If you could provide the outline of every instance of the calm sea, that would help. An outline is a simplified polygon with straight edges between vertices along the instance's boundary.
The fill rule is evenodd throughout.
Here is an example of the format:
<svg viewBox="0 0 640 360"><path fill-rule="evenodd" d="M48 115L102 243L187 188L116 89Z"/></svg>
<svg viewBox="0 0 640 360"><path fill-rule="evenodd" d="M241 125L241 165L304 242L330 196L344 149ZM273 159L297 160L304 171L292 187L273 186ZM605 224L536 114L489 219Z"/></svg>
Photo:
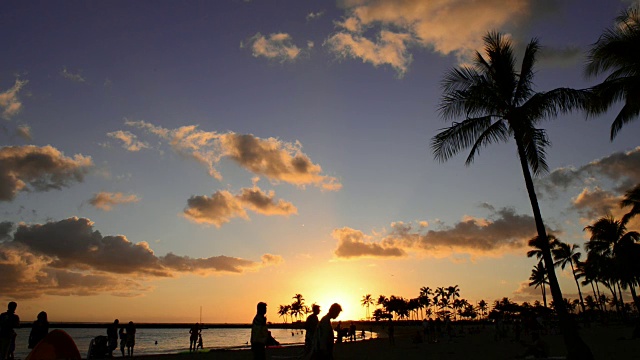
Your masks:
<svg viewBox="0 0 640 360"><path fill-rule="evenodd" d="M133 355L171 353L177 353L189 350L189 329L161 329L139 328L136 333L136 341ZM202 330L204 349L224 349L231 348L236 349L249 348L247 344L250 339L250 328L211 328ZM64 330L73 338L83 358L87 358L88 348L91 340L95 337L101 335L106 335L106 329L92 328L65 328ZM287 329L270 329L273 337L283 345L304 344L304 331ZM24 359L30 351L27 347L30 328L21 328L17 331L15 359ZM119 348L113 353L116 357L121 355ZM370 333L366 331L366 338L370 337Z"/></svg>

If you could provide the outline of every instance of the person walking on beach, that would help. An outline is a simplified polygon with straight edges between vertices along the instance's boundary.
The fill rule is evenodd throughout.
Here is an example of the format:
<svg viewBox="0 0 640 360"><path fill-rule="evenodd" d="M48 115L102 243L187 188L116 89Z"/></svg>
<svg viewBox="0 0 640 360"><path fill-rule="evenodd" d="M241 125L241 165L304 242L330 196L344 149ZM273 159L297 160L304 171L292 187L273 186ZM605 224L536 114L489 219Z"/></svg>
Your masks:
<svg viewBox="0 0 640 360"><path fill-rule="evenodd" d="M120 348L123 358L125 355L125 350L127 338L127 335L125 331L125 327L123 325L119 330L118 334L120 339Z"/></svg>
<svg viewBox="0 0 640 360"><path fill-rule="evenodd" d="M314 304L312 307L312 314L307 317L305 324L305 345L304 352L305 356L309 355L312 351L313 344L313 340L319 323L318 314L320 313L320 309L319 305Z"/></svg>
<svg viewBox="0 0 640 360"><path fill-rule="evenodd" d="M190 347L189 352L196 351L196 349L199 332L199 324L195 323L191 328L189 331L190 335Z"/></svg>
<svg viewBox="0 0 640 360"><path fill-rule="evenodd" d="M115 318L114 322L107 327L108 348L109 352L109 356L112 357L113 355L113 351L117 348L118 344L118 330L119 320Z"/></svg>
<svg viewBox="0 0 640 360"><path fill-rule="evenodd" d="M37 320L33 322L31 330L28 341L28 348L32 349L48 334L49 330L49 325L47 317L47 312L41 311L37 316Z"/></svg>
<svg viewBox="0 0 640 360"><path fill-rule="evenodd" d="M328 312L320 321L316 333L316 342L315 351L316 355L315 359L322 360L333 360L334 334L331 324L331 320L337 318L342 310L341 306L337 303L333 303Z"/></svg>
<svg viewBox="0 0 640 360"><path fill-rule="evenodd" d="M259 302L257 305L257 312L252 322L251 335L251 349L254 360L266 360L266 345L268 338L267 319L266 321L267 304L263 302Z"/></svg>
<svg viewBox="0 0 640 360"><path fill-rule="evenodd" d="M127 339L126 343L127 351L129 357L132 357L134 352L135 340L136 328L133 322L131 321L130 321L127 326L126 333Z"/></svg>
<svg viewBox="0 0 640 360"><path fill-rule="evenodd" d="M14 344L16 334L14 329L19 327L20 323L19 316L15 312L17 307L17 303L12 301L8 303L8 308L6 312L0 314L0 360L5 360L9 355L9 351L12 344Z"/></svg>

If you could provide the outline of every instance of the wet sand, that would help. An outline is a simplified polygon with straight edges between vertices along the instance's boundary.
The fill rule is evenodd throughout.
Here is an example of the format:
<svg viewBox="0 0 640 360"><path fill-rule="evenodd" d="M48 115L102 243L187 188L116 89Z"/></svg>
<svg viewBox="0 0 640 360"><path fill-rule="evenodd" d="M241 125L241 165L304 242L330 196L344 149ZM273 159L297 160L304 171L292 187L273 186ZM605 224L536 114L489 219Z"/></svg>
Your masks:
<svg viewBox="0 0 640 360"><path fill-rule="evenodd" d="M524 353L525 345L521 342L516 342L512 332L509 338L495 341L493 327L488 326L477 333L459 335L447 340L443 339L435 343L413 343L413 338L420 327L396 327L395 345L391 345L389 339L384 338L336 344L334 354L336 360L384 360L395 359L464 360L485 359L490 360L517 359ZM595 325L580 330L583 339L589 344L597 360L615 360L640 358L640 339L629 340L632 330L631 326L615 325L606 326ZM204 353L143 356L138 357L144 359L158 358L164 360L233 360L252 359L251 352L247 350L214 350ZM267 350L267 359L300 359L303 349L301 345ZM551 357L560 358L565 355L562 337L558 334L549 334L542 337L549 346ZM531 340L523 334L521 339L525 343Z"/></svg>

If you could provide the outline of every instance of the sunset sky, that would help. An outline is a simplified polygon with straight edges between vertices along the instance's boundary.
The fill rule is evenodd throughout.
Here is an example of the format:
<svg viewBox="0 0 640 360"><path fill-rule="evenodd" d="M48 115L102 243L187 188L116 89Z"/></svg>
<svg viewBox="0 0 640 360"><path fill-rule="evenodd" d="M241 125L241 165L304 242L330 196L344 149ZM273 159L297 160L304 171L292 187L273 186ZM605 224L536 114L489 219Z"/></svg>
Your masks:
<svg viewBox="0 0 640 360"><path fill-rule="evenodd" d="M443 73L466 62L488 31L497 30L512 37L520 60L524 43L537 36L542 46L534 82L539 92L559 87L587 88L602 79L584 77L585 52L631 1L527 0L343 0L339 1L263 0L221 0L211 1L1 1L0 26L4 50L0 62L0 306L13 299L24 322L45 309L51 321L77 321L196 322L201 314L204 322L250 322L258 301L268 302L268 321L279 322L276 308L302 293L307 304L318 303L325 312L333 301L343 304L343 320L365 317L359 300L366 294L417 297L420 287L459 285L462 297L472 302L508 297L519 302L540 299L539 290L526 287L535 260L526 258L526 241L536 234L514 142L484 148L471 167L464 164L467 152L443 164L433 159L429 140L446 125L438 113ZM550 172L536 180L543 218L558 239L582 245L586 238L583 228L608 212L620 217L619 196L640 181L640 120L627 125L612 143L608 138L614 112L590 120L578 112L543 123L552 143L547 153ZM565 297L578 297L573 279L567 270L559 276ZM637 219L629 228L640 229Z"/></svg>

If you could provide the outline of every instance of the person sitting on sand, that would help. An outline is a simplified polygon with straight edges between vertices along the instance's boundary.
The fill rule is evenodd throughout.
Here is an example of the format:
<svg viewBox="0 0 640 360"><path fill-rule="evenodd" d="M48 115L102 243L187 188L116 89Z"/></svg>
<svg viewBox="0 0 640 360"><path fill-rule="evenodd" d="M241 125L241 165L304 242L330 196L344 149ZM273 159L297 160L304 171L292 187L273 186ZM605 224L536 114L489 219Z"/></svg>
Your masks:
<svg viewBox="0 0 640 360"><path fill-rule="evenodd" d="M266 346L276 346L280 345L280 344L272 335L271 331L268 331L268 335L267 339Z"/></svg>

